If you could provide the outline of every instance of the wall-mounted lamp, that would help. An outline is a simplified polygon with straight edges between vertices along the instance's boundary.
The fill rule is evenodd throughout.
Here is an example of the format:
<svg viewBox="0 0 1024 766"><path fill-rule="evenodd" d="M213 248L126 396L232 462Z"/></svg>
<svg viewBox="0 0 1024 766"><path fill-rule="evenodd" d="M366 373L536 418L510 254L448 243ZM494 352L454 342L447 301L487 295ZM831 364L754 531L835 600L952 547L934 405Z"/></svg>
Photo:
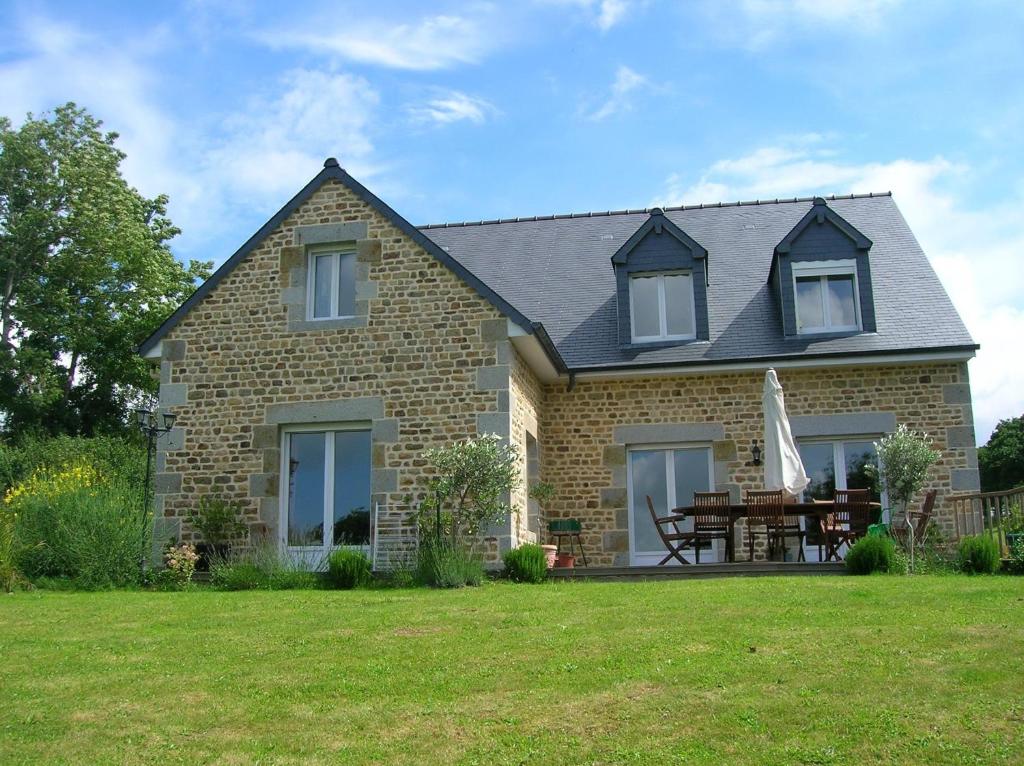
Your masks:
<svg viewBox="0 0 1024 766"><path fill-rule="evenodd" d="M761 465L762 450L757 439L753 439L751 449L752 457L752 464L756 467Z"/></svg>

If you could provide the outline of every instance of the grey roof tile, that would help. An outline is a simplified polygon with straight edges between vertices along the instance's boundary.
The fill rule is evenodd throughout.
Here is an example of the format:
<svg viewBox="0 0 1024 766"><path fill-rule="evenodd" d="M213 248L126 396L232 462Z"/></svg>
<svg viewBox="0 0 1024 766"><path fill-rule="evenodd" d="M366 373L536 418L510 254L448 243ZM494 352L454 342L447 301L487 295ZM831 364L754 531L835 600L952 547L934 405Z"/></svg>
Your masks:
<svg viewBox="0 0 1024 766"><path fill-rule="evenodd" d="M666 216L708 250L710 342L639 350L622 348L618 338L612 255L648 217L646 210L421 227L423 233L531 320L543 323L569 368L722 362L749 358L885 352L971 346L974 342L890 195L830 198L828 204L875 243L870 252L877 332L832 338L783 337L779 308L767 282L774 248L810 208L811 199L666 209Z"/></svg>

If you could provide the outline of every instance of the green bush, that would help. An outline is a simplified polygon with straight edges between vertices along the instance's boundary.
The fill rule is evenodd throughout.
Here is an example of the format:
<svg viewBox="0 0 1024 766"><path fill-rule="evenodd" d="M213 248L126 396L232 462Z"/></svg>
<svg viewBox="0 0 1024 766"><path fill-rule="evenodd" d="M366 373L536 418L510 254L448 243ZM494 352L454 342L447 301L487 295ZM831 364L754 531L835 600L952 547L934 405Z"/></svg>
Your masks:
<svg viewBox="0 0 1024 766"><path fill-rule="evenodd" d="M91 589L137 585L141 579L140 561L148 546L150 517L141 514L139 493L120 479L109 481L87 466L79 465L53 471L37 471L30 479L15 486L8 494L8 509L17 512L18 562L21 572L31 580L43 577L71 579L79 588Z"/></svg>
<svg viewBox="0 0 1024 766"><path fill-rule="evenodd" d="M1010 550L1010 555L1008 565L1008 570L1011 574L1024 575L1024 539L1018 539Z"/></svg>
<svg viewBox="0 0 1024 766"><path fill-rule="evenodd" d="M999 546L995 539L987 535L978 535L961 538L957 554L957 561L959 570L969 574L992 574L998 571L1001 563Z"/></svg>
<svg viewBox="0 0 1024 766"><path fill-rule="evenodd" d="M239 502L232 502L218 495L206 495L199 498L196 507L188 512L189 525L202 536L203 542L211 546L226 546L243 538L248 532L248 526L240 519L244 509Z"/></svg>
<svg viewBox="0 0 1024 766"><path fill-rule="evenodd" d="M367 585L372 579L371 563L362 552L344 548L340 548L332 552L328 560L327 577L330 586L341 589L352 589Z"/></svg>
<svg viewBox="0 0 1024 766"><path fill-rule="evenodd" d="M211 583L221 590L279 590L312 589L320 587L322 580L314 573L306 570L280 551L273 544L264 543L245 550L233 551L226 559L212 561L210 572Z"/></svg>
<svg viewBox="0 0 1024 766"><path fill-rule="evenodd" d="M417 556L417 577L423 583L434 587L445 588L456 588L466 586L477 586L482 582L484 575L483 564L479 557L462 545L454 544L449 539L433 540L429 538L420 543Z"/></svg>
<svg viewBox="0 0 1024 766"><path fill-rule="evenodd" d="M538 544L528 543L508 551L503 556L506 576L515 582L536 583L544 581L548 573L546 556L544 550Z"/></svg>
<svg viewBox="0 0 1024 766"><path fill-rule="evenodd" d="M83 463L91 466L104 475L113 479L120 479L139 487L140 496L146 461L145 446L141 439L114 437L75 437L63 435L54 437L27 436L10 443L0 441L0 486L5 490L28 479L40 469L53 468L71 464Z"/></svg>
<svg viewBox="0 0 1024 766"><path fill-rule="evenodd" d="M0 506L0 591L11 593L22 581L22 576L18 567L18 539L16 533L16 524L17 518L13 511Z"/></svg>
<svg viewBox="0 0 1024 766"><path fill-rule="evenodd" d="M855 575L866 575L878 572L898 572L896 549L893 540L887 536L879 535L868 535L858 540L849 550L845 557L846 568L849 573Z"/></svg>

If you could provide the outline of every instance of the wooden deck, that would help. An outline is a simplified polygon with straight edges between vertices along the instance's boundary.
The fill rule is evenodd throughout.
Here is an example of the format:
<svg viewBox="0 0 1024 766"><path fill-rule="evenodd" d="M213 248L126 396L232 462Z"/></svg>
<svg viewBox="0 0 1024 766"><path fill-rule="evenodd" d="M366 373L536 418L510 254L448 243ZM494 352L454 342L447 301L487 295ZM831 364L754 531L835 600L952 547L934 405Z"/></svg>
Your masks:
<svg viewBox="0 0 1024 766"><path fill-rule="evenodd" d="M750 562L722 563L682 566L593 567L555 568L549 571L551 579L638 580L692 579L723 577L786 576L844 575L847 571L843 562L818 563L763 561Z"/></svg>

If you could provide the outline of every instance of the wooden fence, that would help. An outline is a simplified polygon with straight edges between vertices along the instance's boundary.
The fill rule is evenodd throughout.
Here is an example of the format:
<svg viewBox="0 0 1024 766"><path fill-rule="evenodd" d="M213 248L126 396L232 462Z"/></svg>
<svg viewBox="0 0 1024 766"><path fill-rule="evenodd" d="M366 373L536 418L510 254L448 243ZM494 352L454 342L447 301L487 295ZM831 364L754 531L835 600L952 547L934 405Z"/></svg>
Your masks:
<svg viewBox="0 0 1024 766"><path fill-rule="evenodd" d="M957 539L964 536L982 534L987 532L996 534L1002 547L1006 548L1006 532L1018 528L1022 523L1024 511L1024 486L1010 490L995 492L964 494L950 497L953 508L955 532Z"/></svg>

